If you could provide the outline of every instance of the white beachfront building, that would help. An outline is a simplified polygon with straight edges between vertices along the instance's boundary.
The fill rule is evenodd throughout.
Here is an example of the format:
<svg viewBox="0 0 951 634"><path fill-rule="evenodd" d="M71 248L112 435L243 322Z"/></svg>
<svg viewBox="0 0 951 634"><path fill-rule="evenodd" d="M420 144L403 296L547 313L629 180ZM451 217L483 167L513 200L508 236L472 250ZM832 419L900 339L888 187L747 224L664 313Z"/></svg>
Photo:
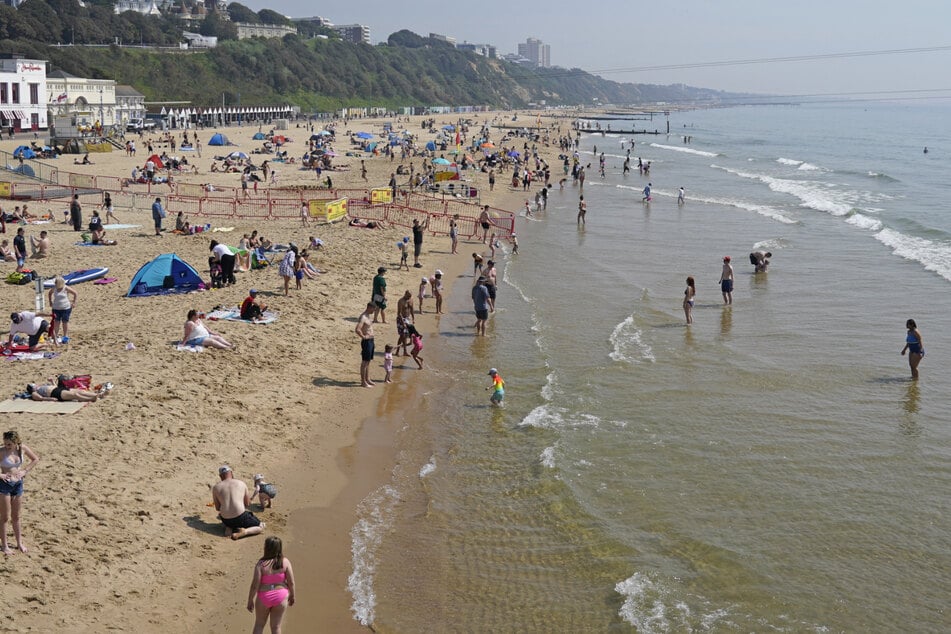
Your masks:
<svg viewBox="0 0 951 634"><path fill-rule="evenodd" d="M49 97L49 110L52 117L74 117L76 126L91 126L99 121L103 128L123 123L118 119L117 104L116 81L107 79L91 79L77 77L60 70L47 74L45 79Z"/></svg>
<svg viewBox="0 0 951 634"><path fill-rule="evenodd" d="M47 95L46 74L46 61L42 60L27 59L18 54L2 53L0 57L0 125L4 130L25 131L47 130L48 120L46 108Z"/></svg>

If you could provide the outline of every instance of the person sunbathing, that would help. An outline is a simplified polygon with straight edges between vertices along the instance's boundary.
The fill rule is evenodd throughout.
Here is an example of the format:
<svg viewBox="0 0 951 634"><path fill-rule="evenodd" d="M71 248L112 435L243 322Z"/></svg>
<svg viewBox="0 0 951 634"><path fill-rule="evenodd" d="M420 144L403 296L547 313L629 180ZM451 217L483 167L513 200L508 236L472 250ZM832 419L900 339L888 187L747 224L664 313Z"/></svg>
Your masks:
<svg viewBox="0 0 951 634"><path fill-rule="evenodd" d="M219 334L212 331L205 326L197 310L193 309L187 313L187 320L184 325L183 337L181 343L188 346L203 346L221 349L234 349L234 346L226 340Z"/></svg>
<svg viewBox="0 0 951 634"><path fill-rule="evenodd" d="M32 400L37 401L65 401L94 402L107 394L107 390L102 390L98 393L92 391L75 388L71 389L60 387L54 384L41 384L31 383L27 385L26 390Z"/></svg>
<svg viewBox="0 0 951 634"><path fill-rule="evenodd" d="M117 241L105 238L105 231L100 224L97 228L92 230L91 235L91 243L96 245L113 246L117 245Z"/></svg>

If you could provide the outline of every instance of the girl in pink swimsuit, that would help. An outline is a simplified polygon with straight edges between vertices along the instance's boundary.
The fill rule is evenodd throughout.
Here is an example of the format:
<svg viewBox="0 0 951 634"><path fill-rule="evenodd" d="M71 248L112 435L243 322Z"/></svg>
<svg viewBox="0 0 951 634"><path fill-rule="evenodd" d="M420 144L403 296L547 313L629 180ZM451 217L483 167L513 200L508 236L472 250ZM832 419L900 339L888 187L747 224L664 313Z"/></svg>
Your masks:
<svg viewBox="0 0 951 634"><path fill-rule="evenodd" d="M247 610L255 613L254 634L262 634L269 618L271 622L271 631L280 634L281 625L286 609L295 603L295 589L293 573L290 561L283 556L282 540L278 537L272 536L265 540L263 557L256 563L248 597Z"/></svg>

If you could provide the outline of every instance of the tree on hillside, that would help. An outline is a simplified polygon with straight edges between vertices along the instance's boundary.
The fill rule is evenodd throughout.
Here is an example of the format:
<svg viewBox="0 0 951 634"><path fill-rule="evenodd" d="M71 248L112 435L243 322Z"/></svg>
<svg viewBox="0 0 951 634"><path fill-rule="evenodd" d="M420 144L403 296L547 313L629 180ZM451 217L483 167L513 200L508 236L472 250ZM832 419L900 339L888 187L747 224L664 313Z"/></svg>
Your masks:
<svg viewBox="0 0 951 634"><path fill-rule="evenodd" d="M261 22L261 20L257 13L246 6L237 2L232 2L227 7L228 14L233 22L248 23L252 23L256 24Z"/></svg>
<svg viewBox="0 0 951 634"><path fill-rule="evenodd" d="M216 37L220 40L237 39L237 27L234 22L225 20L216 13L211 13L202 21L199 31L201 35L212 37Z"/></svg>
<svg viewBox="0 0 951 634"><path fill-rule="evenodd" d="M426 46L428 42L427 39L411 31L404 29L391 34L387 41L388 45L409 48L421 48Z"/></svg>
<svg viewBox="0 0 951 634"><path fill-rule="evenodd" d="M293 25L293 22L285 16L277 12L270 9L262 9L257 15L262 23L272 25Z"/></svg>

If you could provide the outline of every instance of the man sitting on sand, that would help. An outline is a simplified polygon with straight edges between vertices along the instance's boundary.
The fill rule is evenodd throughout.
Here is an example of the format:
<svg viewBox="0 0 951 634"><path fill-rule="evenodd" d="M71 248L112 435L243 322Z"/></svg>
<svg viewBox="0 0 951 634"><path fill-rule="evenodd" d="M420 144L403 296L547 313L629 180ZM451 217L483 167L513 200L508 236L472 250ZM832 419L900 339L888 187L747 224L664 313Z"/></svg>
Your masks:
<svg viewBox="0 0 951 634"><path fill-rule="evenodd" d="M31 249L32 253L32 258L44 258L49 255L50 243L47 231L41 231L39 240L32 236L30 236Z"/></svg>
<svg viewBox="0 0 951 634"><path fill-rule="evenodd" d="M220 482L214 485L212 489L214 505L225 528L225 536L235 540L261 533L265 527L247 508L250 504L250 494L246 485L243 481L234 479L232 470L229 465L224 465L219 468Z"/></svg>
<svg viewBox="0 0 951 634"><path fill-rule="evenodd" d="M258 291L250 288L248 297L243 302L240 309L240 317L245 320L256 321L263 319L263 314L266 310L267 306L256 299Z"/></svg>

